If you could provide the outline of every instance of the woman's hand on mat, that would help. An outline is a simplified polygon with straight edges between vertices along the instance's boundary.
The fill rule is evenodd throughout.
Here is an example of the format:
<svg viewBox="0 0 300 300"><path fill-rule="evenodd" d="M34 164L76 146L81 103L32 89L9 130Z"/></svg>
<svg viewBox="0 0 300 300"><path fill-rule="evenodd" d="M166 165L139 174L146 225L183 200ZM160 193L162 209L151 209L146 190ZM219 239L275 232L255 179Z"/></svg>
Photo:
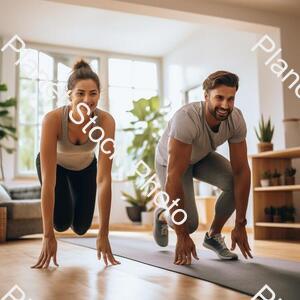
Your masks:
<svg viewBox="0 0 300 300"><path fill-rule="evenodd" d="M237 226L232 230L231 235L232 243L231 250L234 250L236 246L236 244L238 245L243 255L247 260L249 258L247 257L253 258L253 257L250 251L251 251L251 249L249 245L247 235L245 226Z"/></svg>
<svg viewBox="0 0 300 300"><path fill-rule="evenodd" d="M48 267L50 263L52 257L53 259L53 261L56 266L59 266L57 262L57 256L56 258L57 252L57 242L55 236L50 236L52 237L43 237L43 241L42 250L37 263L34 265L30 267L33 268L48 268Z"/></svg>
<svg viewBox="0 0 300 300"><path fill-rule="evenodd" d="M107 235L103 236L99 235L97 238L96 242L97 250L97 256L100 261L102 256L106 266L108 265L108 260L112 265L116 265L121 263L115 259L112 253L109 240Z"/></svg>
<svg viewBox="0 0 300 300"><path fill-rule="evenodd" d="M175 253L175 257L174 264L181 265L186 265L186 264L190 265L192 260L192 255L195 259L199 260L197 254L195 245L193 241L187 233L182 233L184 234L178 234L177 237L177 241Z"/></svg>

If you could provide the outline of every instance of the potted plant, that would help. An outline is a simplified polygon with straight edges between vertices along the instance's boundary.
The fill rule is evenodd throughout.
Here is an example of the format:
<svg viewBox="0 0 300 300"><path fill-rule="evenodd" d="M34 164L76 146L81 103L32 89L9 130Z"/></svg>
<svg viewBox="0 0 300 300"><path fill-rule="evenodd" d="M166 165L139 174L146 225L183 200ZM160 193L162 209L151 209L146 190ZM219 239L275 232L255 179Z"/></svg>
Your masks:
<svg viewBox="0 0 300 300"><path fill-rule="evenodd" d="M151 197L147 197L144 192L140 189L135 181L133 181L133 184L135 195L133 196L126 192L122 191L123 199L132 205L126 207L127 214L129 218L132 222L141 222L142 218L141 217L141 213L146 210L147 204L152 200Z"/></svg>
<svg viewBox="0 0 300 300"><path fill-rule="evenodd" d="M16 132L16 128L12 125L14 125L14 121L12 116L10 116L9 108L16 107L16 99L14 98L9 98L9 99L2 101L0 101L0 166L2 178L3 181L5 181L5 176L3 168L2 153L2 149L3 149L8 153L12 153L16 149L5 146L5 143L2 143L2 140L12 138L15 140L17 140ZM4 84L0 84L0 92L6 92L8 87Z"/></svg>
<svg viewBox="0 0 300 300"><path fill-rule="evenodd" d="M261 119L259 123L259 133L255 127L255 132L257 137L259 141L258 148L258 152L271 151L273 150L273 145L271 142L273 137L274 131L274 124L272 127L271 123L271 119L269 118L267 122L265 123L263 116L264 115L261 115Z"/></svg>
<svg viewBox="0 0 300 300"><path fill-rule="evenodd" d="M278 172L276 168L275 170L272 174L271 178L270 182L271 180L271 185L274 186L282 185L281 184L281 173Z"/></svg>
<svg viewBox="0 0 300 300"><path fill-rule="evenodd" d="M287 167L285 170L285 180L284 178L285 185L294 185L295 183L295 179L296 169L292 167Z"/></svg>
<svg viewBox="0 0 300 300"><path fill-rule="evenodd" d="M264 172L263 172L260 182L260 183L262 187L266 187L270 185L270 181L271 177L272 176L270 171L269 170Z"/></svg>
<svg viewBox="0 0 300 300"><path fill-rule="evenodd" d="M264 210L265 214L265 221L268 222L273 222L273 217L275 213L275 208L272 206L268 207L267 206Z"/></svg>
<svg viewBox="0 0 300 300"><path fill-rule="evenodd" d="M156 96L148 99L143 98L133 102L133 108L129 112L136 120L130 122L131 127L123 129L124 131L133 133L133 138L131 143L127 149L127 152L133 161L134 166L141 160L152 170L151 174L148 174L147 178L150 178L155 172L155 150L158 142L166 123L164 118L167 113L167 107L160 108L160 99ZM137 196L141 198L141 191L137 191L137 187L138 175L132 175L127 177L133 184ZM128 198L128 193L124 192L127 196L125 197L131 201L136 197ZM144 204L143 210L140 210L140 212L147 210ZM132 209L127 209L127 212L134 210ZM144 192L142 197L145 197ZM135 200L131 203L134 204Z"/></svg>

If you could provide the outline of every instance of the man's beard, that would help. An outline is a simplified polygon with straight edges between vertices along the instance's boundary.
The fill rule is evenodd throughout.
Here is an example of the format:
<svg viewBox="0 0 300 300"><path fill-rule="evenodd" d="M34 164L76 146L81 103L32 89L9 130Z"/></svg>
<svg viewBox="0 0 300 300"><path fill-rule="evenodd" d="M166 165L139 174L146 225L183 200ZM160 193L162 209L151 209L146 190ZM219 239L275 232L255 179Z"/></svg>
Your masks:
<svg viewBox="0 0 300 300"><path fill-rule="evenodd" d="M229 119L228 118L232 112L233 109L224 110L217 107L214 108L208 100L208 109L210 113L215 119L219 121L223 121L227 119Z"/></svg>

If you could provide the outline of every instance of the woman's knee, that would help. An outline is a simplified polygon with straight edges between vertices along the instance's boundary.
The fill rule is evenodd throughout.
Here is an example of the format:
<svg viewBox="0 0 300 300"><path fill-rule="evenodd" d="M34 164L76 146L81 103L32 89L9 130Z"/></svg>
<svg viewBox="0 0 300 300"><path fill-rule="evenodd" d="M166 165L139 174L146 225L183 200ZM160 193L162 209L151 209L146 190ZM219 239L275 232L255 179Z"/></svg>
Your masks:
<svg viewBox="0 0 300 300"><path fill-rule="evenodd" d="M57 204L57 200L54 207L54 216L53 221L55 230L59 232L62 232L67 230L71 226L73 218L73 214L71 209L69 210L67 210L63 207L58 207Z"/></svg>
<svg viewBox="0 0 300 300"><path fill-rule="evenodd" d="M74 232L78 235L83 235L87 232L90 227L90 224L87 225L86 223L86 225L72 224L71 227Z"/></svg>
<svg viewBox="0 0 300 300"><path fill-rule="evenodd" d="M59 232L63 232L67 230L70 226L70 224L66 223L58 223L54 222L54 229Z"/></svg>

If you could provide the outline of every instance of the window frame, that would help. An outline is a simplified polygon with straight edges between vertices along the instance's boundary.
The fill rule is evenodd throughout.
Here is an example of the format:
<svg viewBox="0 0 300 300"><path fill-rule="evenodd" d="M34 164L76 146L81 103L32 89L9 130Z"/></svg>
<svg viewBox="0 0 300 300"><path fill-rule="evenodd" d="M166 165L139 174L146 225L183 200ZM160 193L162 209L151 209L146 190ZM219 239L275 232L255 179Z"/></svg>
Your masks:
<svg viewBox="0 0 300 300"><path fill-rule="evenodd" d="M156 57L149 57L138 55L124 54L113 52L109 52L98 50L94 50L74 47L51 45L32 42L25 40L26 48L31 48L39 51L52 52L56 54L64 56L69 55L73 55L79 58L83 56L92 57L99 59L98 72L101 84L101 92L99 108L109 112L109 97L108 92L109 86L108 77L109 73L108 66L108 62L110 58L135 60L156 63L157 67L158 91L158 95L162 101L161 105L163 105L163 101L162 97L163 92L162 85L162 58ZM18 168L19 146L18 141L15 141L14 166L14 179L37 179L37 176L32 173L26 174L19 171ZM19 89L20 73L20 68L19 64L16 68L16 93L18 101L20 93ZM15 122L16 121L17 132L19 132L19 105L17 105ZM124 179L113 179L113 181L118 182L127 181Z"/></svg>
<svg viewBox="0 0 300 300"><path fill-rule="evenodd" d="M202 91L202 85L200 84L196 84L198 85L195 85L185 90L184 95L184 104L187 104L192 102L195 101L195 100L190 101L192 100L189 99L189 93L193 90L200 88ZM201 99L197 100L200 101L201 101Z"/></svg>

